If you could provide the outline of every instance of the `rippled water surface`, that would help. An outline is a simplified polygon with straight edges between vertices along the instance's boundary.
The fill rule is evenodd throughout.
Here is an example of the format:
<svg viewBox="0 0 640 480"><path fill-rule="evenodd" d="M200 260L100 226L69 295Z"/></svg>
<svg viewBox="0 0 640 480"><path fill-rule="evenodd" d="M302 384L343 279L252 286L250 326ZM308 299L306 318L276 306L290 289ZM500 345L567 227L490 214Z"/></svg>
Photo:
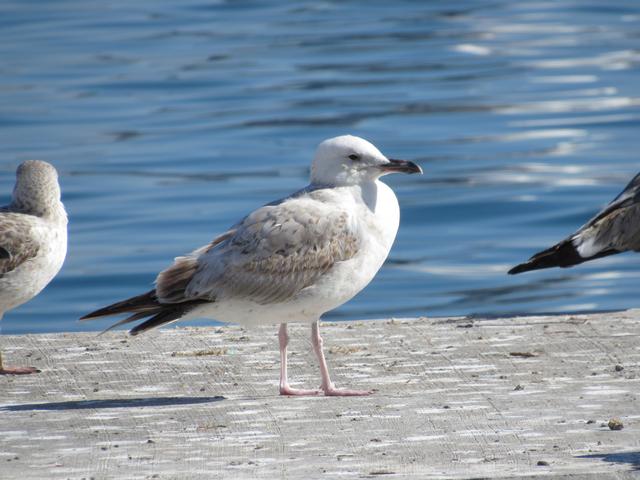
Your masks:
<svg viewBox="0 0 640 480"><path fill-rule="evenodd" d="M69 254L62 272L38 298L4 316L3 333L100 329L110 322L78 323L75 319L94 308L143 291L172 258L205 243L250 210L305 185L313 149L324 138L349 132L371 140L390 156L415 160L424 167L425 176L386 177L398 194L402 210L401 228L390 258L374 281L355 299L325 317L332 319L583 311L640 307L640 255L629 254L610 257L568 270L555 269L509 277L505 270L572 232L614 196L640 168L640 4L636 1L315 2L185 1L40 2L23 0L0 2L0 192L6 204L14 179L14 169L21 160L37 157L54 163L60 169L64 200L71 218Z"/></svg>

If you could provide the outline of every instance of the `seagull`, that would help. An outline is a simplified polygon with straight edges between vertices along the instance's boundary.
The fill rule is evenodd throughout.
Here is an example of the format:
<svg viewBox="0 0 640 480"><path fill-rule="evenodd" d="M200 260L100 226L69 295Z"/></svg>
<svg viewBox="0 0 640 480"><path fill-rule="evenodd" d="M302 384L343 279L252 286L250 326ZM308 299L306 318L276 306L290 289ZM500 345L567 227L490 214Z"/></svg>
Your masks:
<svg viewBox="0 0 640 480"><path fill-rule="evenodd" d="M421 168L413 162L386 158L374 145L359 137L347 135L324 140L318 147L312 165L309 185L285 198L268 204L252 212L210 243L180 258L156 277L155 289L90 313L81 319L89 319L123 313L131 315L108 328L145 319L128 333L134 335L180 319L203 317L246 326L265 324L279 325L280 369L279 394L284 395L313 395L342 396L365 395L373 392L336 388L330 378L319 329L320 316L348 301L369 284L388 256L399 226L399 206L393 190L380 180L381 176L392 173L422 173ZM287 370L288 323L292 322L310 323L313 348L319 363L322 382L319 390L294 389L289 385Z"/></svg>
<svg viewBox="0 0 640 480"><path fill-rule="evenodd" d="M8 206L0 208L0 318L8 311L30 300L43 290L59 271L65 259L67 247L67 216L62 203L57 171L50 163L37 160L27 160L17 168L16 181L11 202ZM0 374L28 374L38 372L34 367L4 367L0 351Z"/></svg>
<svg viewBox="0 0 640 480"><path fill-rule="evenodd" d="M595 216L573 234L555 245L534 255L526 262L512 268L508 273L515 274L528 271L553 267L570 267L591 260L628 251L640 251L640 174L637 174L617 197Z"/></svg>

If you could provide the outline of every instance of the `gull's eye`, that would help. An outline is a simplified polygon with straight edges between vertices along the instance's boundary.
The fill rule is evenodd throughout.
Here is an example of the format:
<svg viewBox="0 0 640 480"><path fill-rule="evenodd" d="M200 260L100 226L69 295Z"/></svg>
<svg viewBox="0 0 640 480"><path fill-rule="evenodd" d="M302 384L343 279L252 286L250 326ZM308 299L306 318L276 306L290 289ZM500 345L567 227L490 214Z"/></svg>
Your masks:
<svg viewBox="0 0 640 480"><path fill-rule="evenodd" d="M356 154L352 154L348 156L349 159L353 161L358 161L360 160L360 156Z"/></svg>

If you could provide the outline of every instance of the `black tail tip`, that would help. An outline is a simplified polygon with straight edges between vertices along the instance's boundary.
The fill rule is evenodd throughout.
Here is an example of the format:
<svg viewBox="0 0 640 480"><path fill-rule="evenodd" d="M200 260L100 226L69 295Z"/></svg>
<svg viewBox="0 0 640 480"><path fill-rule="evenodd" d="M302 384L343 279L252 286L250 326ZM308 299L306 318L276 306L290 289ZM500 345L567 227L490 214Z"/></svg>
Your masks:
<svg viewBox="0 0 640 480"><path fill-rule="evenodd" d="M513 267L507 272L509 275L513 275L521 273L527 271L531 269L531 267L528 263L524 263Z"/></svg>

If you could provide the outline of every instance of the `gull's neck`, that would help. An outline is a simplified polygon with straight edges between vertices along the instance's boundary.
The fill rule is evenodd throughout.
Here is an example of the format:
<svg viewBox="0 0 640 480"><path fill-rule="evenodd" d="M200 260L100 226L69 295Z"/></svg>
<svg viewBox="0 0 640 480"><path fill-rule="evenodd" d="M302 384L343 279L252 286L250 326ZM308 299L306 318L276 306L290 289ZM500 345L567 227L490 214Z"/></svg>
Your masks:
<svg viewBox="0 0 640 480"><path fill-rule="evenodd" d="M42 199L20 198L14 197L8 209L13 212L36 216L55 223L67 224L67 215L63 203L57 199L53 199L49 202L45 201Z"/></svg>
<svg viewBox="0 0 640 480"><path fill-rule="evenodd" d="M339 184L327 182L311 182L308 186L301 190L301 192L309 192L324 189L333 189L340 190L351 193L355 198L363 201L372 211L375 210L377 199L378 190L381 185L389 188L377 179L369 179L371 180L362 181L358 183L348 184Z"/></svg>
<svg viewBox="0 0 640 480"><path fill-rule="evenodd" d="M360 197L363 202L371 212L375 213L378 204L379 198L379 189L381 184L377 179L372 181L364 182L356 186L355 185L354 193Z"/></svg>

